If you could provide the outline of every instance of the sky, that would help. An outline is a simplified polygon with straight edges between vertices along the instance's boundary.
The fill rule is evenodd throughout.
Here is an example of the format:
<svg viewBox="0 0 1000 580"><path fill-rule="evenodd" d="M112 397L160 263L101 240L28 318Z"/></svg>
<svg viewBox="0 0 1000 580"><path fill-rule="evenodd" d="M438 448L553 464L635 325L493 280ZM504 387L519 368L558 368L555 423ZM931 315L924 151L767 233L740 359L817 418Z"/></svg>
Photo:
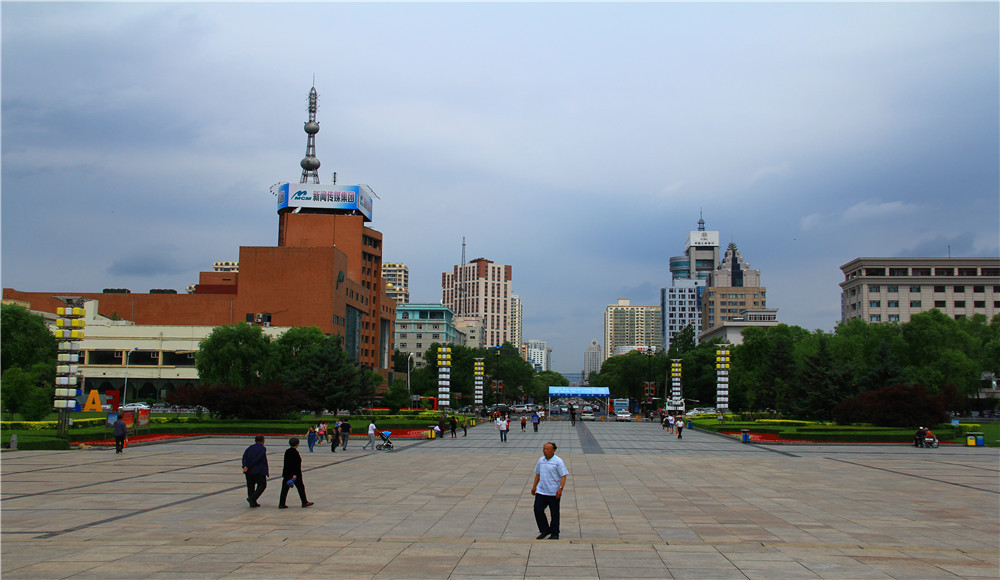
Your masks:
<svg viewBox="0 0 1000 580"><path fill-rule="evenodd" d="M240 246L276 246L278 222L271 184L300 180L308 92L314 81L319 97L317 153L321 183L367 183L377 194L371 227L383 233L383 261L409 265L411 302L441 302L440 276L462 260L482 257L513 267L513 290L523 300L524 339L548 341L555 371L579 373L590 341L603 342L603 310L623 297L638 305L659 305L659 289L670 285L669 258L683 253L685 240L701 216L726 246L732 241L761 277L780 322L829 332L840 319L840 266L860 256L999 256L1000 240L1000 9L997 3L443 3L2 3L0 234L0 284L23 291L97 292L104 288L184 290L217 260L237 260Z"/></svg>

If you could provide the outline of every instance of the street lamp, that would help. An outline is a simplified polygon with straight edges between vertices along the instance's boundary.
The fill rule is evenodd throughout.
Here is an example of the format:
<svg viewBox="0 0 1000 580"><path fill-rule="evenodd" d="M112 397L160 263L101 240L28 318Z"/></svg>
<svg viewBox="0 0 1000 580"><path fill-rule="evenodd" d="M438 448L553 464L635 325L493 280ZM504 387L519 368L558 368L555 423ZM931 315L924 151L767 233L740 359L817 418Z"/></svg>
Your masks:
<svg viewBox="0 0 1000 580"><path fill-rule="evenodd" d="M408 395L412 396L410 385L410 373L411 369L410 360L417 354L414 352L410 352L407 357L407 383ZM411 407L412 405L412 398L411 400Z"/></svg>
<svg viewBox="0 0 1000 580"><path fill-rule="evenodd" d="M135 346L132 350L126 351L125 360L125 366L124 383L122 395L121 400L121 404L124 404L126 401L127 387L128 376L129 362L129 357L131 353L139 349Z"/></svg>

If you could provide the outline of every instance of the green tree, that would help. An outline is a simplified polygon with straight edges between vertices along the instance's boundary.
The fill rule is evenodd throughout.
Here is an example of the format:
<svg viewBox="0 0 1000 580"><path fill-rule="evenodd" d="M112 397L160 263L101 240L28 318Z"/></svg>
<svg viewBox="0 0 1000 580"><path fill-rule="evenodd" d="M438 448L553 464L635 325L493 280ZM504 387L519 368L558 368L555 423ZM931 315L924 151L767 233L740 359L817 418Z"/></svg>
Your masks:
<svg viewBox="0 0 1000 580"><path fill-rule="evenodd" d="M327 338L320 328L313 326L306 327L293 327L284 332L270 344L271 355L270 359L274 368L270 370L276 377L288 369L298 364L298 358L301 353L309 348L322 342Z"/></svg>
<svg viewBox="0 0 1000 580"><path fill-rule="evenodd" d="M27 370L16 367L9 368L3 372L0 381L0 396L3 408L11 414L11 420L16 412L25 420L36 421L43 419L52 411L54 394L53 388L48 386L53 383L54 375L54 367L40 361Z"/></svg>
<svg viewBox="0 0 1000 580"><path fill-rule="evenodd" d="M309 346L299 353L296 366L285 369L281 377L284 386L307 394L309 409L319 412L325 409L333 410L357 408L374 394L374 388L381 379L378 374L370 371L362 371L342 348L341 336L334 335L325 338L322 342Z"/></svg>
<svg viewBox="0 0 1000 580"><path fill-rule="evenodd" d="M410 406L410 396L406 385L405 380L396 380L390 388L383 400L392 413L396 413L402 408Z"/></svg>
<svg viewBox="0 0 1000 580"><path fill-rule="evenodd" d="M271 382L275 368L271 356L270 340L261 327L243 323L215 327L210 335L200 342L195 364L201 381L206 384L230 385L240 387L264 385Z"/></svg>
<svg viewBox="0 0 1000 580"><path fill-rule="evenodd" d="M667 354L667 359L676 359L696 348L696 339L694 326L693 323L686 326L672 337Z"/></svg>
<svg viewBox="0 0 1000 580"><path fill-rule="evenodd" d="M12 304L2 304L0 308L0 360L0 372L4 372L11 368L17 368L27 371L37 363L55 365L58 346L58 342L41 317L20 306Z"/></svg>

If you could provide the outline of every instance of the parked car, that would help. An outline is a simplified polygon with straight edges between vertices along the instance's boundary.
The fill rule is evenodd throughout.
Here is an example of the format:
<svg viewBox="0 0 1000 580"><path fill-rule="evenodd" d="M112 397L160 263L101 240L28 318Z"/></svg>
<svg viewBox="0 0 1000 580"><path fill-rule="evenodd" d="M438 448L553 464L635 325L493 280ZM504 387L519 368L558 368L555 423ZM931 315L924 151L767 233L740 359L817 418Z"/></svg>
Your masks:
<svg viewBox="0 0 1000 580"><path fill-rule="evenodd" d="M581 421L592 421L596 420L594 413L591 411L584 411L581 415L580 417Z"/></svg>
<svg viewBox="0 0 1000 580"><path fill-rule="evenodd" d="M527 413L529 410L528 405L514 405L512 408L514 413Z"/></svg>
<svg viewBox="0 0 1000 580"><path fill-rule="evenodd" d="M631 421L632 417L631 413L627 410L620 410L615 413L615 421Z"/></svg>
<svg viewBox="0 0 1000 580"><path fill-rule="evenodd" d="M150 409L149 405L142 403L128 403L120 405L119 410L133 410Z"/></svg>

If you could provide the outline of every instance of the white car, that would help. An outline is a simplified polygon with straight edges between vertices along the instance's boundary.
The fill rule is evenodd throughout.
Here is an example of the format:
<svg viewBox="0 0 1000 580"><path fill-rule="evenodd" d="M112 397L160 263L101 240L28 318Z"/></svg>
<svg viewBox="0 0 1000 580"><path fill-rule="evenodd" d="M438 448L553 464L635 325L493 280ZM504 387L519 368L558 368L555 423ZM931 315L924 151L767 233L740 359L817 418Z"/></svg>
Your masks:
<svg viewBox="0 0 1000 580"><path fill-rule="evenodd" d="M593 412L588 410L588 411L583 411L580 417L581 421L592 421L596 420L595 416Z"/></svg>
<svg viewBox="0 0 1000 580"><path fill-rule="evenodd" d="M627 410L620 410L615 413L615 421L631 421L632 417L631 413Z"/></svg>
<svg viewBox="0 0 1000 580"><path fill-rule="evenodd" d="M119 411L130 410L135 410L150 409L149 405L142 403L126 403L119 406Z"/></svg>

